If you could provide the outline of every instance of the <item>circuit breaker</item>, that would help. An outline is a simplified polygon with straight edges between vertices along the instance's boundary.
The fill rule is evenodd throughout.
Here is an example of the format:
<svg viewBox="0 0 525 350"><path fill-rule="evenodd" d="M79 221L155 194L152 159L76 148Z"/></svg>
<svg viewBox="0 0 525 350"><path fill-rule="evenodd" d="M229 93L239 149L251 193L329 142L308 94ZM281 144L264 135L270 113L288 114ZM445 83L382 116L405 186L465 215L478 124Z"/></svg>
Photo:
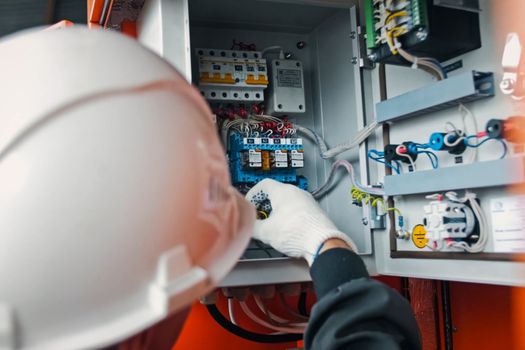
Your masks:
<svg viewBox="0 0 525 350"><path fill-rule="evenodd" d="M196 53L198 60L198 67L199 71L198 84L202 95L209 101L238 102L263 102L264 91L268 84L268 77L266 60L262 58L260 52L197 48Z"/></svg>

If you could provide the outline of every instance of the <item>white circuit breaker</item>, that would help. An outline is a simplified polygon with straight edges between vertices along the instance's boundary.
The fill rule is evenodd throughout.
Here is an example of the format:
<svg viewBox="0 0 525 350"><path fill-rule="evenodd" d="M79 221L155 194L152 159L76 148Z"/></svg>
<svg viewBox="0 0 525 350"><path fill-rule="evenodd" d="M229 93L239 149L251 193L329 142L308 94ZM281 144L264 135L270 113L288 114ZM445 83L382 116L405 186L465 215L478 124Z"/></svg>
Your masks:
<svg viewBox="0 0 525 350"><path fill-rule="evenodd" d="M264 102L264 91L268 84L268 80L266 60L262 58L260 52L252 51L242 51L198 48L196 51L198 62L199 74L198 83L201 93L208 101L227 102Z"/></svg>

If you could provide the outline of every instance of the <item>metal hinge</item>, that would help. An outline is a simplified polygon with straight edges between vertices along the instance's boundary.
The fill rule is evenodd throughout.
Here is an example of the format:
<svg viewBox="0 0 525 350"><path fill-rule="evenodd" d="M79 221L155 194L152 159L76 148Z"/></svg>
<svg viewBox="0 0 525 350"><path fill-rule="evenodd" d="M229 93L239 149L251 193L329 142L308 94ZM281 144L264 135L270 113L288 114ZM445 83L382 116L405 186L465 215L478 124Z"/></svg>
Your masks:
<svg viewBox="0 0 525 350"><path fill-rule="evenodd" d="M365 39L366 32L362 26L357 26L355 31L350 32L350 38L355 41L354 46L358 48L354 53L354 57L352 57L352 64L359 64L359 67L366 69L375 69L375 62L369 59L366 44L366 37Z"/></svg>

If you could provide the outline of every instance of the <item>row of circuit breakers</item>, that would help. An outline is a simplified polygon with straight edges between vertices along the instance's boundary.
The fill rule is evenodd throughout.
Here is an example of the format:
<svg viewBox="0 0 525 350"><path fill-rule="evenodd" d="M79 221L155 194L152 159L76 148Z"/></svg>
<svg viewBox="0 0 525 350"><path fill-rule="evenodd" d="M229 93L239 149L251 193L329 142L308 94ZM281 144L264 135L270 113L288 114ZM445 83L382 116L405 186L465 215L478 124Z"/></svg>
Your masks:
<svg viewBox="0 0 525 350"><path fill-rule="evenodd" d="M199 48L195 50L198 63L198 89L210 104L217 118L217 123L220 131L224 136L223 141L227 152L233 184L243 192L264 178L272 178L278 181L294 184L306 189L307 183L305 178L297 175L297 170L304 167L304 155L303 140L295 136L293 126L285 119L289 114L305 113L305 101L303 67L301 61L279 58L268 60L258 51L207 49Z"/></svg>

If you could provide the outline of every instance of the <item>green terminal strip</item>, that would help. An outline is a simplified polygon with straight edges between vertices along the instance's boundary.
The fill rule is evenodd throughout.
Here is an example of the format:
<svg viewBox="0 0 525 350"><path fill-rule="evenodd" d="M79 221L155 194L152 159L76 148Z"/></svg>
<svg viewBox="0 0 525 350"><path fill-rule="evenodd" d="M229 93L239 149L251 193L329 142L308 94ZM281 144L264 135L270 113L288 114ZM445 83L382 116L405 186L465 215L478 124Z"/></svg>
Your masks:
<svg viewBox="0 0 525 350"><path fill-rule="evenodd" d="M364 0L365 13L366 23L366 32L367 36L366 40L368 49L373 49L377 47L376 42L375 24L374 15L373 0Z"/></svg>

